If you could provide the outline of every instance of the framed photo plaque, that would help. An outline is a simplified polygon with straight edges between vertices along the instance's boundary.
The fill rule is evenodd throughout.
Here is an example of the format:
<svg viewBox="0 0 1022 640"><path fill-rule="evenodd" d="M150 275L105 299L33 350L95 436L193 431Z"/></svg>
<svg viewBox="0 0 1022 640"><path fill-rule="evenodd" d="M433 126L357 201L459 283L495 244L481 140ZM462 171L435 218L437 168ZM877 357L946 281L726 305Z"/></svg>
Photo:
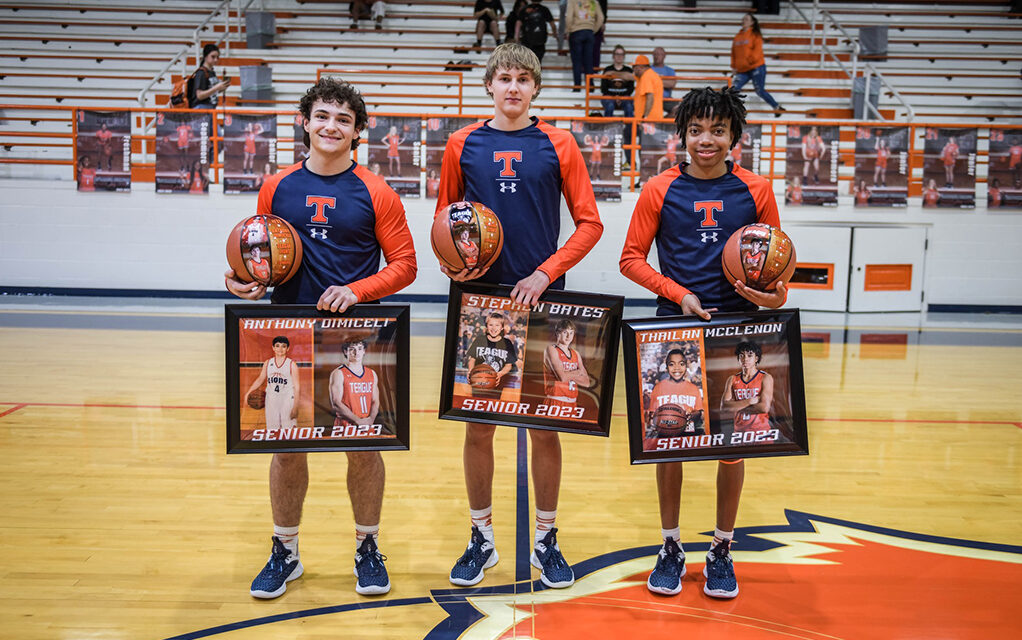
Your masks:
<svg viewBox="0 0 1022 640"><path fill-rule="evenodd" d="M405 305L379 304L356 305L342 314L319 311L313 305L225 305L227 428L227 453L255 453L409 449L409 307Z"/></svg>
<svg viewBox="0 0 1022 640"><path fill-rule="evenodd" d="M536 428L603 436L609 435L623 297L548 290L534 307L522 306L510 299L511 286L451 282L439 415L442 419Z"/></svg>
<svg viewBox="0 0 1022 640"><path fill-rule="evenodd" d="M714 313L709 323L690 315L629 320L622 323L623 351L627 399L630 456L632 464L808 454L808 445L799 310L772 310L743 313Z"/></svg>

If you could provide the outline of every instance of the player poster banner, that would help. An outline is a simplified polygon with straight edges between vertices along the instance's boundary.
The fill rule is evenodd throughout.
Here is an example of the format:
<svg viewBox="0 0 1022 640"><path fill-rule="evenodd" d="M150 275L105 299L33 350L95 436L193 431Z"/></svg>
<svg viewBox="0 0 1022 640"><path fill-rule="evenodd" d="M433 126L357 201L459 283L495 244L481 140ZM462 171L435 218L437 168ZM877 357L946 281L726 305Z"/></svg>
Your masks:
<svg viewBox="0 0 1022 640"><path fill-rule="evenodd" d="M788 125L786 139L785 204L791 206L811 205L826 206L838 206L839 126L808 126Z"/></svg>
<svg viewBox="0 0 1022 640"><path fill-rule="evenodd" d="M909 127L882 127L860 126L856 128L855 145L855 175L852 190L856 207L906 207L907 203Z"/></svg>
<svg viewBox="0 0 1022 640"><path fill-rule="evenodd" d="M677 125L673 122L641 122L638 126L640 150L636 154L638 167L633 167L639 174L639 179L644 184L648 179L677 164L688 160L683 141L677 133Z"/></svg>
<svg viewBox="0 0 1022 640"><path fill-rule="evenodd" d="M211 115L200 113L177 113L161 111L157 114L156 145L155 187L157 193L208 193L209 181L208 174L211 145L209 138L212 121Z"/></svg>
<svg viewBox="0 0 1022 640"><path fill-rule="evenodd" d="M739 139L731 150L729 159L735 164L753 172L759 174L761 165L761 147L762 129L761 125L746 124Z"/></svg>
<svg viewBox="0 0 1022 640"><path fill-rule="evenodd" d="M612 123L576 120L571 122L571 131L584 157L596 200L617 202L621 201L621 186L620 169L623 159L621 146L623 134L622 124L618 122Z"/></svg>
<svg viewBox="0 0 1022 640"><path fill-rule="evenodd" d="M356 305L342 314L319 311L312 305L238 305L225 305L227 426L227 453L254 453L409 449L409 306L381 304Z"/></svg>
<svg viewBox="0 0 1022 640"><path fill-rule="evenodd" d="M76 131L77 185L79 191L131 191L131 114L127 111L106 112L78 109L77 114Z"/></svg>
<svg viewBox="0 0 1022 640"><path fill-rule="evenodd" d="M367 147L366 165L373 173L383 176L388 185L401 197L421 198L420 184L421 119L417 117L385 116L369 116L367 129L362 142Z"/></svg>
<svg viewBox="0 0 1022 640"><path fill-rule="evenodd" d="M442 165L442 159L449 137L459 129L478 120L473 117L431 117L426 120L425 155L426 179L426 198L434 199L438 197L439 187L439 178Z"/></svg>
<svg viewBox="0 0 1022 640"><path fill-rule="evenodd" d="M518 305L509 297L512 286L451 282L440 400L439 417L443 419L545 429L603 436L609 435L623 297L548 290L534 307Z"/></svg>
<svg viewBox="0 0 1022 640"><path fill-rule="evenodd" d="M300 114L296 114L293 127L294 131L293 156L293 160L292 164L296 164L302 162L309 157L310 150L303 140L306 134L304 127L304 117Z"/></svg>
<svg viewBox="0 0 1022 640"><path fill-rule="evenodd" d="M266 115L252 115L224 114L224 193L258 192L263 182L277 172L277 149L276 116L272 114Z"/></svg>
<svg viewBox="0 0 1022 640"><path fill-rule="evenodd" d="M633 464L708 459L723 459L808 454L808 449L799 310L772 310L743 313L714 313L709 323L694 317L673 316L625 321L622 331L631 460Z"/></svg>
<svg viewBox="0 0 1022 640"><path fill-rule="evenodd" d="M1022 129L1013 129L991 128L989 135L989 151L987 205L989 209L1022 209Z"/></svg>
<svg viewBox="0 0 1022 640"><path fill-rule="evenodd" d="M923 141L924 150L922 204L923 208L975 208L976 153L978 133L976 129L925 127Z"/></svg>

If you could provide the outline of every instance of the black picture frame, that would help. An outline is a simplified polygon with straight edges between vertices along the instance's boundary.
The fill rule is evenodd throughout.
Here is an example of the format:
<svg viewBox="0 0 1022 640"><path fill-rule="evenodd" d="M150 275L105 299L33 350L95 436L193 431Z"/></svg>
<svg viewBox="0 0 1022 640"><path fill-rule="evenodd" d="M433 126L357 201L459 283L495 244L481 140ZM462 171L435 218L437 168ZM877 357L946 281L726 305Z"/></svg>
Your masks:
<svg viewBox="0 0 1022 640"><path fill-rule="evenodd" d="M452 281L450 290L439 411L439 419L543 429L599 436L609 436L624 297L568 291L547 290L533 308L518 305L510 299L511 286ZM492 368L511 358L510 348L500 340L513 341L514 361L495 389L472 385L468 364L478 367L484 362ZM487 323L494 312L501 312L503 327L493 349L482 346ZM561 320L570 320L574 329L573 338L565 348L554 343L559 339L566 339L568 325ZM545 366L554 357L562 375ZM470 351L480 355L478 359L470 356Z"/></svg>
<svg viewBox="0 0 1022 640"><path fill-rule="evenodd" d="M409 450L409 349L410 311L408 305L382 304L356 305L340 314L317 310L314 305L269 305L225 304L227 454L333 451ZM299 393L290 392L298 406L297 419L274 409L288 405L288 396L268 388L274 376L278 376L285 391L290 380L297 376ZM261 375L267 378L265 405L256 409L247 402ZM339 416L335 398L356 418L369 416L378 400L375 420L366 426ZM268 369L279 357L272 351L279 335L288 339L286 356L279 369ZM286 371L288 357L295 367ZM361 364L361 377L353 372ZM361 341L363 349L359 356L357 344Z"/></svg>
<svg viewBox="0 0 1022 640"><path fill-rule="evenodd" d="M710 322L691 316L670 316L627 320L622 323L622 346L626 387L630 459L632 464L795 455L809 455L799 310L754 311L745 313L714 313ZM772 389L769 412L746 412L724 405L726 393L729 403L757 400L753 407L763 408L760 394L769 385ZM740 365L739 345L745 341L755 346L741 346L749 362Z"/></svg>

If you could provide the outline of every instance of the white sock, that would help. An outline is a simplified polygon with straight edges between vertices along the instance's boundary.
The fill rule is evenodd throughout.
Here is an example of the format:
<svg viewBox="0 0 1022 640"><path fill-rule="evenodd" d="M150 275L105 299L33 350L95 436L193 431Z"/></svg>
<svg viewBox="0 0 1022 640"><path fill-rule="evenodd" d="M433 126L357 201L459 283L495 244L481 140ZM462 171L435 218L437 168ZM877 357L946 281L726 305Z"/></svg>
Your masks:
<svg viewBox="0 0 1022 640"><path fill-rule="evenodd" d="M492 504L482 509L476 510L470 509L470 517L472 525L478 528L483 537L492 544L495 544L494 539L494 534L492 522Z"/></svg>
<svg viewBox="0 0 1022 640"><path fill-rule="evenodd" d="M733 530L731 531L722 531L719 529L715 529L713 541L711 545L711 549L715 548L718 545L725 540L732 541L734 534Z"/></svg>
<svg viewBox="0 0 1022 640"><path fill-rule="evenodd" d="M278 538L284 546L296 559L299 555L298 547L299 543L299 526L289 527L282 527L274 524L274 536Z"/></svg>
<svg viewBox="0 0 1022 640"><path fill-rule="evenodd" d="M541 510L537 508L535 518L535 525L534 542L539 543L555 525L557 510L547 511Z"/></svg>
<svg viewBox="0 0 1022 640"><path fill-rule="evenodd" d="M361 546L362 543L367 536L371 536L375 539L377 539L379 534L379 524L371 525L361 525L357 523L355 524L356 540L356 549Z"/></svg>

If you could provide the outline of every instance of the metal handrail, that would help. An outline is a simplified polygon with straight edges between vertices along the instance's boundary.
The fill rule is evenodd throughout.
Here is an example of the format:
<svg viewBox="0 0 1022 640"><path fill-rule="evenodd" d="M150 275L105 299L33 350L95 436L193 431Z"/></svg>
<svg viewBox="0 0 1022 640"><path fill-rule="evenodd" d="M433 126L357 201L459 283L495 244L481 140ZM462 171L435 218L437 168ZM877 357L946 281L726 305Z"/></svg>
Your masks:
<svg viewBox="0 0 1022 640"><path fill-rule="evenodd" d="M820 25L820 56L819 67L825 67L826 55L830 56L844 74L854 83L854 79L858 77L861 47L858 37L853 36L827 11L819 8L818 0L814 0L812 18L808 17L792 0L788 0L788 5L811 27L810 53L814 53L817 16L821 16ZM874 76L890 90L892 96L900 102L906 111L908 121L914 120L914 110L892 84L870 63L862 61L864 81L864 112L870 112L879 120L886 120L869 99L871 79ZM827 44L828 30L828 23L843 36L850 47L852 68L850 72Z"/></svg>

